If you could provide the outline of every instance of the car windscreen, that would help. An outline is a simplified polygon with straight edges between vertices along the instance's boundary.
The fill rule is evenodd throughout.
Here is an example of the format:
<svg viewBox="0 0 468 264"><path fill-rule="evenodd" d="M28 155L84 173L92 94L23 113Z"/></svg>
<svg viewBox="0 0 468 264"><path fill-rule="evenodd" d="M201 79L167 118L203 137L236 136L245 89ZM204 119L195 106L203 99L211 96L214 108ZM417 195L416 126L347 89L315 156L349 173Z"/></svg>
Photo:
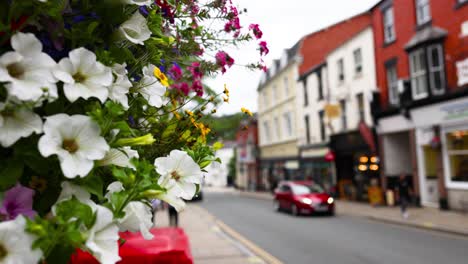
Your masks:
<svg viewBox="0 0 468 264"><path fill-rule="evenodd" d="M294 194L299 195L315 193L322 193L325 191L318 185L306 185L296 184L292 184L291 186Z"/></svg>

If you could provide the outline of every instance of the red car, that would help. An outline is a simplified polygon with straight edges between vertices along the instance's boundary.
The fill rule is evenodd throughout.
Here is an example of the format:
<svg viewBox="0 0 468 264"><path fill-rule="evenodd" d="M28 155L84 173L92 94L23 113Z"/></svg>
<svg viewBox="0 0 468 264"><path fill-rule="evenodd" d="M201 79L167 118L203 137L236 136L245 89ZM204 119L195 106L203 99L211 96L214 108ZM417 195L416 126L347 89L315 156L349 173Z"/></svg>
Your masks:
<svg viewBox="0 0 468 264"><path fill-rule="evenodd" d="M288 210L294 215L320 213L324 213L330 215L334 215L335 210L334 199L323 190L319 185L309 181L281 181L274 193L274 209L278 211L284 210Z"/></svg>

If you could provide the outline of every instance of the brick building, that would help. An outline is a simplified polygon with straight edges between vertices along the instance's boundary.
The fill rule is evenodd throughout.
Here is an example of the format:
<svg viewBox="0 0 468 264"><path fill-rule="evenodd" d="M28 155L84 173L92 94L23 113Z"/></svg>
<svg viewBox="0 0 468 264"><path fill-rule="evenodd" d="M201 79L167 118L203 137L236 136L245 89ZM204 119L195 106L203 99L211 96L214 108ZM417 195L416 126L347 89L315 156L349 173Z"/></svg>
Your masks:
<svg viewBox="0 0 468 264"><path fill-rule="evenodd" d="M468 65L468 0L383 0L371 8L374 38L377 85L380 92L374 95L373 114L377 127L380 155L382 160L381 173L381 183L384 188L392 189L398 175L405 174L412 183L417 197L423 205L445 208L462 208L468 201L468 84L467 76Z"/></svg>

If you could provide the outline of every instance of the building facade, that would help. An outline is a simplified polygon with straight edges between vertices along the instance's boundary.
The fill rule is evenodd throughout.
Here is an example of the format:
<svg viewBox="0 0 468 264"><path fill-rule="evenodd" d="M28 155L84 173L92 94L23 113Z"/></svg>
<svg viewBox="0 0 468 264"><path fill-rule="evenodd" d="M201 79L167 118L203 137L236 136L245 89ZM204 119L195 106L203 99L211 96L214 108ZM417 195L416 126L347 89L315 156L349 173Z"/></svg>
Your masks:
<svg viewBox="0 0 468 264"><path fill-rule="evenodd" d="M241 121L240 127L236 134L236 142L237 146L236 151L236 187L243 190L256 191L266 190L265 184L260 176L259 169L259 160L258 137L258 129L256 117L250 119Z"/></svg>
<svg viewBox="0 0 468 264"><path fill-rule="evenodd" d="M468 85L467 79L468 35L468 0L385 0L379 2L371 10L374 35L377 83L380 92L374 96L373 109L374 118L377 123L378 138L382 163L381 170L381 180L383 188L393 189L398 175L406 175L411 182L416 195L422 205L453 209L461 208L468 203Z"/></svg>
<svg viewBox="0 0 468 264"><path fill-rule="evenodd" d="M204 185L208 186L217 187L226 187L228 183L229 164L235 153L236 146L236 142L232 141L223 142L224 146L220 149L216 151L215 156L221 159L221 163L217 162L212 162L206 170L204 181Z"/></svg>
<svg viewBox="0 0 468 264"><path fill-rule="evenodd" d="M263 184L266 189L272 189L279 180L294 178L299 167L297 143L296 122L297 117L296 108L296 80L298 76L298 66L299 62L298 49L301 42L297 42L292 48L284 51L282 56L279 60L275 60L272 65L262 77L258 89L258 118L260 158L260 171Z"/></svg>

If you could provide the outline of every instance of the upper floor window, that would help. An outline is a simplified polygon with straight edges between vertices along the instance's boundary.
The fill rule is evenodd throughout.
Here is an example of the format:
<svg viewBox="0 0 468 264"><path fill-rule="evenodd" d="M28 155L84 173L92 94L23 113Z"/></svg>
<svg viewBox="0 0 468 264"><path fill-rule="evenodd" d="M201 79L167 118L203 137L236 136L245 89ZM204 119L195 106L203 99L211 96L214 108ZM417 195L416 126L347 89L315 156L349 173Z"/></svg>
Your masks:
<svg viewBox="0 0 468 264"><path fill-rule="evenodd" d="M278 140L280 139L280 127L279 120L276 116L274 119L274 123L275 139Z"/></svg>
<svg viewBox="0 0 468 264"><path fill-rule="evenodd" d="M265 89L262 94L263 100L264 108L268 106L268 94L266 89Z"/></svg>
<svg viewBox="0 0 468 264"><path fill-rule="evenodd" d="M445 80L444 61L442 44L433 44L424 48L420 48L410 53L410 68L411 84L413 96L414 99L419 99L427 97L429 93L436 95L444 94L445 88Z"/></svg>
<svg viewBox="0 0 468 264"><path fill-rule="evenodd" d="M305 115L304 119L305 123L306 141L307 144L310 144L310 124L309 115Z"/></svg>
<svg viewBox="0 0 468 264"><path fill-rule="evenodd" d="M284 85L284 89L286 97L289 93L288 78L289 77L284 77L283 81Z"/></svg>
<svg viewBox="0 0 468 264"><path fill-rule="evenodd" d="M342 58L337 61L338 78L338 82L340 82L344 81L344 62Z"/></svg>
<svg viewBox="0 0 468 264"><path fill-rule="evenodd" d="M308 106L308 92L307 81L307 77L305 77L303 81L303 85L304 99L304 106Z"/></svg>
<svg viewBox="0 0 468 264"><path fill-rule="evenodd" d="M273 85L272 90L272 102L276 102L278 99L278 95L277 86L275 85Z"/></svg>
<svg viewBox="0 0 468 264"><path fill-rule="evenodd" d="M359 118L360 121L365 121L365 112L364 97L363 93L361 93L356 95L357 97L358 110Z"/></svg>
<svg viewBox="0 0 468 264"><path fill-rule="evenodd" d="M271 138L270 137L270 129L268 121L264 121L263 126L264 134L265 138L265 142L270 142Z"/></svg>
<svg viewBox="0 0 468 264"><path fill-rule="evenodd" d="M343 98L343 100L340 100L341 114L341 120L342 126L342 130L346 130L347 128L347 124L346 107L346 102Z"/></svg>
<svg viewBox="0 0 468 264"><path fill-rule="evenodd" d="M416 2L416 10L417 24L420 25L421 25L430 21L431 19L430 9L430 5L429 0L415 0Z"/></svg>
<svg viewBox="0 0 468 264"><path fill-rule="evenodd" d="M384 31L385 43L388 43L394 41L396 37L395 30L394 20L393 7L389 7L383 11L383 19Z"/></svg>
<svg viewBox="0 0 468 264"><path fill-rule="evenodd" d="M355 74L357 75L361 73L362 71L362 53L361 48L359 48L355 50L354 49L353 53L355 68Z"/></svg>
<svg viewBox="0 0 468 264"><path fill-rule="evenodd" d="M322 100L324 99L323 90L323 83L321 70L320 68L317 72L317 76L318 90L318 100Z"/></svg>
<svg viewBox="0 0 468 264"><path fill-rule="evenodd" d="M393 65L387 66L386 70L387 84L389 96L389 102L393 105L398 105L399 103L398 79L397 75L396 66L394 63Z"/></svg>
<svg viewBox="0 0 468 264"><path fill-rule="evenodd" d="M320 131L320 133L321 141L325 141L325 125L324 116L324 112L323 110L318 113L319 115Z"/></svg>
<svg viewBox="0 0 468 264"><path fill-rule="evenodd" d="M283 114L283 116L285 127L285 134L289 136L292 136L292 130L293 132L292 123L291 113L287 112Z"/></svg>

